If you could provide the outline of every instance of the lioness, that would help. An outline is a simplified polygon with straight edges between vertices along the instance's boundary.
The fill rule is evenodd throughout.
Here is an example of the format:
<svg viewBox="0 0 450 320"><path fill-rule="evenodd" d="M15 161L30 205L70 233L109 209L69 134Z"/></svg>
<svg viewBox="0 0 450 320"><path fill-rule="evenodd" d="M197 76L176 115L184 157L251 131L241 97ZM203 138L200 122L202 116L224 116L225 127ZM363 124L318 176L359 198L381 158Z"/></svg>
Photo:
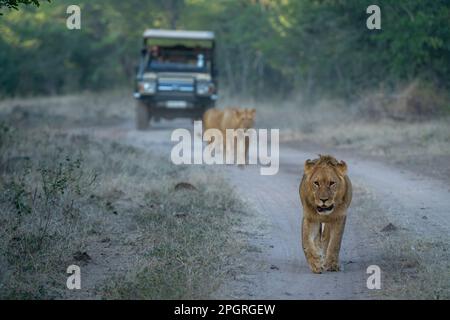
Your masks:
<svg viewBox="0 0 450 320"><path fill-rule="evenodd" d="M213 108L212 109L208 109L203 115L203 130L206 131L206 130L215 128L220 130L224 111L219 109Z"/></svg>
<svg viewBox="0 0 450 320"><path fill-rule="evenodd" d="M253 127L256 113L256 109L243 109L235 107L225 108L224 110L214 109L210 109L205 112L203 116L203 125L205 130L213 128L218 129L222 132L223 138L224 148L226 143L226 129L248 129ZM246 157L248 152L248 139L246 139L245 144L245 151Z"/></svg>
<svg viewBox="0 0 450 320"><path fill-rule="evenodd" d="M242 109L234 107L230 107L223 110L213 108L206 111L203 116L203 122L204 130L215 128L221 130L225 137L225 129L248 129L253 127L256 110L254 109Z"/></svg>
<svg viewBox="0 0 450 320"><path fill-rule="evenodd" d="M313 273L321 273L323 270L328 271L339 271L339 252L345 225L347 210L350 204L352 197L352 187L351 182L347 175L347 164L343 161L338 162L334 157L327 155L319 155L319 159L307 160L304 165L304 174L299 189L300 197L303 208L302 233L302 245L306 259Z"/></svg>

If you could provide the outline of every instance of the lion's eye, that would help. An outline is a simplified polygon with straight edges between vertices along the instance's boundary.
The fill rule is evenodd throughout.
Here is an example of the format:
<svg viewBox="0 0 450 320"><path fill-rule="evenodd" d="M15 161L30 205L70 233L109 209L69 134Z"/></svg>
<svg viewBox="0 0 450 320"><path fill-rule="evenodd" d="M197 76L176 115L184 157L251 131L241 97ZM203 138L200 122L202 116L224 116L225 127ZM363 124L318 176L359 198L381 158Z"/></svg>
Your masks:
<svg viewBox="0 0 450 320"><path fill-rule="evenodd" d="M336 184L336 182L332 181L330 182L330 186L332 186Z"/></svg>
<svg viewBox="0 0 450 320"><path fill-rule="evenodd" d="M315 186L319 186L319 182L317 181L315 181L314 184Z"/></svg>

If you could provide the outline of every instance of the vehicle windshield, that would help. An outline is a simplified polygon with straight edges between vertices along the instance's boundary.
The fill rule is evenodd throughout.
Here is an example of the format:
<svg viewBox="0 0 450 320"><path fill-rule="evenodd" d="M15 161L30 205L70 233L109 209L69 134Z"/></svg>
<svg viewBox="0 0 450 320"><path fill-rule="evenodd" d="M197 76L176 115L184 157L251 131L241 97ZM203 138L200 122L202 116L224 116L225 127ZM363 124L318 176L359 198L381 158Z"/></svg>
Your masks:
<svg viewBox="0 0 450 320"><path fill-rule="evenodd" d="M191 48L180 46L168 47L152 46L149 51L149 56L147 68L150 71L166 71L189 72L210 72L211 67L210 54L210 50L203 48Z"/></svg>

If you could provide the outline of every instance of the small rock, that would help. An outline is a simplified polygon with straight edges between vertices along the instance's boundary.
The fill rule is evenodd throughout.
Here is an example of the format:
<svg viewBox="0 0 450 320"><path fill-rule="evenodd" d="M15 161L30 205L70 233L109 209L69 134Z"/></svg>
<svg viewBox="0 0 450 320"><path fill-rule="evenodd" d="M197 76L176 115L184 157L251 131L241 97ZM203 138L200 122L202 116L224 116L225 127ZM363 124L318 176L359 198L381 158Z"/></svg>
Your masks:
<svg viewBox="0 0 450 320"><path fill-rule="evenodd" d="M182 218L187 216L187 213L179 212L175 213L174 212L174 216L178 218Z"/></svg>
<svg viewBox="0 0 450 320"><path fill-rule="evenodd" d="M279 270L279 268L275 265L271 265L270 269L275 270Z"/></svg>
<svg viewBox="0 0 450 320"><path fill-rule="evenodd" d="M387 232L394 231L398 229L396 226L391 223L390 223L387 225L382 229L381 228L381 232Z"/></svg>
<svg viewBox="0 0 450 320"><path fill-rule="evenodd" d="M197 190L197 188L191 184L186 182L179 182L181 183L177 183L174 188L176 191L183 190Z"/></svg>
<svg viewBox="0 0 450 320"><path fill-rule="evenodd" d="M427 220L428 218L428 217L424 215L423 217L422 215L422 219Z"/></svg>
<svg viewBox="0 0 450 320"><path fill-rule="evenodd" d="M93 259L89 256L87 252L85 252L77 251L73 256L73 258L77 261L86 262L88 262Z"/></svg>

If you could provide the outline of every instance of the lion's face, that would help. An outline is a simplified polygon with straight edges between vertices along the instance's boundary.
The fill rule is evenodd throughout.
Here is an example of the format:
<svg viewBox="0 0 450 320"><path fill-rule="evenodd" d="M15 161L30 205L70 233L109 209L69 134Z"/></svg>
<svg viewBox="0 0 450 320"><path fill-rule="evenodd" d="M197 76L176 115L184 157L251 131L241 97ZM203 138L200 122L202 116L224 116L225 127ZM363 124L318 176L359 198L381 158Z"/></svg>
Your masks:
<svg viewBox="0 0 450 320"><path fill-rule="evenodd" d="M336 200L341 199L344 186L344 177L346 173L346 164L343 162L337 163L317 164L313 161L309 160L305 164L305 172L308 177L307 181L311 195L310 201L314 204L316 212L320 215L329 215L334 211L336 204Z"/></svg>
<svg viewBox="0 0 450 320"><path fill-rule="evenodd" d="M314 198L314 202L316 206L316 210L319 215L327 215L332 213L334 209L336 193L337 193L339 182L339 178L333 170L325 167L321 170L318 170L310 179L311 189L313 193Z"/></svg>
<svg viewBox="0 0 450 320"><path fill-rule="evenodd" d="M256 116L256 110L254 109L235 109L235 115L234 113L235 120L239 123L239 127L249 129L247 128L252 128L254 124L255 114Z"/></svg>

